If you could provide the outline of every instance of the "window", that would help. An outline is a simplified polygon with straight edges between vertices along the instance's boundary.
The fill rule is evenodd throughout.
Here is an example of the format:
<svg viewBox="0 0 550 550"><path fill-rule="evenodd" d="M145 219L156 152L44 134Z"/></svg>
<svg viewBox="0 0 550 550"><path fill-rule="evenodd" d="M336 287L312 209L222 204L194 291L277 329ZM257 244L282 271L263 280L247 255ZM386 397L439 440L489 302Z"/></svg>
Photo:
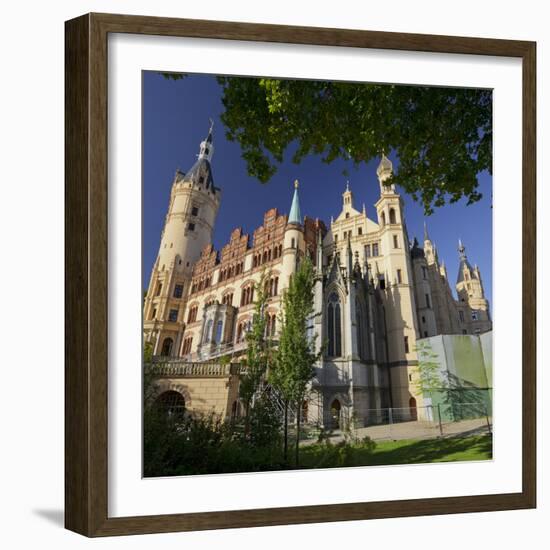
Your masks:
<svg viewBox="0 0 550 550"><path fill-rule="evenodd" d="M423 266L421 267L422 271L422 277L424 280L427 279L427 270L425 266Z"/></svg>
<svg viewBox="0 0 550 550"><path fill-rule="evenodd" d="M162 290L162 283L158 283L156 291L156 296L159 296Z"/></svg>
<svg viewBox="0 0 550 550"><path fill-rule="evenodd" d="M193 223L189 223L188 226L188 230L190 231L194 231L195 229L195 224Z"/></svg>
<svg viewBox="0 0 550 550"><path fill-rule="evenodd" d="M479 315L477 310L472 310L471 315L472 320L474 321L478 321L479 319Z"/></svg>
<svg viewBox="0 0 550 550"><path fill-rule="evenodd" d="M178 313L178 309L170 309L169 314L169 319L167 319L171 322L177 322Z"/></svg>
<svg viewBox="0 0 550 550"><path fill-rule="evenodd" d="M348 211L345 215L345 217L347 220L350 216L349 212Z"/></svg>
<svg viewBox="0 0 550 550"><path fill-rule="evenodd" d="M191 323L196 321L198 309L198 306L194 306L190 308L188 315L188 323Z"/></svg>
<svg viewBox="0 0 550 550"><path fill-rule="evenodd" d="M204 182L204 176L200 176L199 179L199 184L205 183Z"/></svg>
<svg viewBox="0 0 550 550"><path fill-rule="evenodd" d="M368 245L365 245L365 253L366 257L370 257L371 255L371 248L370 244L366 244Z"/></svg>
<svg viewBox="0 0 550 550"><path fill-rule="evenodd" d="M386 219L385 212L382 212L381 215L381 225L384 226L386 225Z"/></svg>
<svg viewBox="0 0 550 550"><path fill-rule="evenodd" d="M336 233L334 236L334 244L337 244L338 242L338 236Z"/></svg>
<svg viewBox="0 0 550 550"><path fill-rule="evenodd" d="M176 284L174 288L174 295L173 293L174 298L181 298L183 294L183 284Z"/></svg>
<svg viewBox="0 0 550 550"><path fill-rule="evenodd" d="M425 316L422 316L422 323L424 324L426 323L426 319Z"/></svg>
<svg viewBox="0 0 550 550"><path fill-rule="evenodd" d="M342 353L341 336L341 307L339 298L337 294L333 292L329 297L327 310L328 336L329 341L328 344L328 355L331 357L340 357Z"/></svg>
<svg viewBox="0 0 550 550"><path fill-rule="evenodd" d="M345 240L347 237L347 231L344 231L343 234L343 239Z"/></svg>
<svg viewBox="0 0 550 550"><path fill-rule="evenodd" d="M379 256L379 244L377 243L373 243L372 246L372 256Z"/></svg>
<svg viewBox="0 0 550 550"><path fill-rule="evenodd" d="M241 306L245 306L253 302L254 296L254 289L253 285L251 285L244 288L241 293Z"/></svg>
<svg viewBox="0 0 550 550"><path fill-rule="evenodd" d="M151 320L152 318L153 320L156 319L156 315L157 311L155 307L152 312Z"/></svg>
<svg viewBox="0 0 550 550"><path fill-rule="evenodd" d="M183 355L187 355L191 353L192 343L193 337L188 337L186 338L185 338L183 343L182 352Z"/></svg>
<svg viewBox="0 0 550 550"><path fill-rule="evenodd" d="M222 343L223 335L223 322L224 321L220 320L217 323L216 328L215 343L219 344Z"/></svg>
<svg viewBox="0 0 550 550"><path fill-rule="evenodd" d="M397 235L393 235L393 247L395 248L399 248L398 243L398 237Z"/></svg>
<svg viewBox="0 0 550 550"><path fill-rule="evenodd" d="M462 334L464 335L468 334L467 333L466 329L462 329Z"/></svg>
<svg viewBox="0 0 550 550"><path fill-rule="evenodd" d="M459 310L459 319L461 323L464 323L465 321L464 312L461 310Z"/></svg>
<svg viewBox="0 0 550 550"><path fill-rule="evenodd" d="M404 339L404 345L405 353L409 353L409 343L408 336L405 336Z"/></svg>
<svg viewBox="0 0 550 550"><path fill-rule="evenodd" d="M362 232L362 227L359 227L358 230L358 235L362 236L360 235L364 234Z"/></svg>
<svg viewBox="0 0 550 550"><path fill-rule="evenodd" d="M205 148L205 155L208 155L209 153L209 148Z"/></svg>
<svg viewBox="0 0 550 550"><path fill-rule="evenodd" d="M390 224L395 224L396 222L396 216L395 211L392 207L389 212L389 216Z"/></svg>
<svg viewBox="0 0 550 550"><path fill-rule="evenodd" d="M385 278L384 275L380 275L379 278L379 286L380 290L385 290L386 286Z"/></svg>
<svg viewBox="0 0 550 550"><path fill-rule="evenodd" d="M431 303L429 294L426 293L425 296L425 300L426 306L427 308L431 308Z"/></svg>
<svg viewBox="0 0 550 550"><path fill-rule="evenodd" d="M170 356L171 354L172 349L173 345L173 340L170 338L166 338L163 342L161 353L162 356Z"/></svg>
<svg viewBox="0 0 550 550"><path fill-rule="evenodd" d="M401 269L397 269L397 280L398 284L401 284L402 282L402 271Z"/></svg>
<svg viewBox="0 0 550 550"><path fill-rule="evenodd" d="M203 336L203 343L205 343L211 339L211 335L213 323L212 319L208 320L206 325L205 328Z"/></svg>
<svg viewBox="0 0 550 550"><path fill-rule="evenodd" d="M192 208L191 215L194 216L198 216L199 210L200 209L196 206L193 206Z"/></svg>
<svg viewBox="0 0 550 550"><path fill-rule="evenodd" d="M426 331L424 331L424 337L428 337L428 332Z"/></svg>
<svg viewBox="0 0 550 550"><path fill-rule="evenodd" d="M293 237L291 240L291 248L294 249L295 247L295 240Z"/></svg>

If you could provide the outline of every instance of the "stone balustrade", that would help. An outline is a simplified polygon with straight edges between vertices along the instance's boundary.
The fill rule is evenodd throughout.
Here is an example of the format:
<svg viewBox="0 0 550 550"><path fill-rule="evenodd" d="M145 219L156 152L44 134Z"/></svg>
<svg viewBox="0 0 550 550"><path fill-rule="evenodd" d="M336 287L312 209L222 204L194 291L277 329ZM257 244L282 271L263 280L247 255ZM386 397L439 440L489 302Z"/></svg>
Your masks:
<svg viewBox="0 0 550 550"><path fill-rule="evenodd" d="M175 359L166 359L162 360L155 360L150 364L146 366L147 371L155 376L168 378L172 377L183 378L222 378L240 374L244 371L244 367L239 363L221 364L219 363L191 362Z"/></svg>

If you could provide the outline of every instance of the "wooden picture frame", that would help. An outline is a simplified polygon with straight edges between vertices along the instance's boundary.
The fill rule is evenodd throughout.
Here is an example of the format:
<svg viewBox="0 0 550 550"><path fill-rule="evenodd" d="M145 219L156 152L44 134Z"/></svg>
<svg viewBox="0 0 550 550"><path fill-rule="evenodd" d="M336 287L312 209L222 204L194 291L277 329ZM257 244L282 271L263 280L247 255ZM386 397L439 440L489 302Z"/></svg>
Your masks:
<svg viewBox="0 0 550 550"><path fill-rule="evenodd" d="M66 120L65 203L66 267L65 446L65 527L87 536L101 536L353 520L533 508L536 504L536 273L533 267L536 257L536 79L536 46L534 42L365 31L103 14L88 14L66 22L66 87L65 110ZM108 299L107 128L107 38L109 33L121 33L299 44L341 46L396 50L512 57L521 59L523 75L523 137L522 166L523 257L530 260L523 263L522 460L522 491L518 493L261 509L130 517L108 517L108 463L107 356Z"/></svg>

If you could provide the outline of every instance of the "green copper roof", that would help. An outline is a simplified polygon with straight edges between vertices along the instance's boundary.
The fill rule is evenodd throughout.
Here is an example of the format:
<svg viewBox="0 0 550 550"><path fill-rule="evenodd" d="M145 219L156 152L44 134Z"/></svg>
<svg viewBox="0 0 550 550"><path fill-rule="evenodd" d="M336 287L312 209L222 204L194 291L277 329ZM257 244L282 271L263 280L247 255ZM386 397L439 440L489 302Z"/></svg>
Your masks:
<svg viewBox="0 0 550 550"><path fill-rule="evenodd" d="M300 224L302 223L300 207L299 201L298 190L298 181L295 181L295 189L294 193L290 212L288 220L288 223L295 223Z"/></svg>

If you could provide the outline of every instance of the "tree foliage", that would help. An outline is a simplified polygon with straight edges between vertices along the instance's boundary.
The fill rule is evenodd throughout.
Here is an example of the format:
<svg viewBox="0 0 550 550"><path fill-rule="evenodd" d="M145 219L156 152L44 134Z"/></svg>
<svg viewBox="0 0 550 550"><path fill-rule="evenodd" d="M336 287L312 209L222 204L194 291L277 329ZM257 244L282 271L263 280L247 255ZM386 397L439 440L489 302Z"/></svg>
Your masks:
<svg viewBox="0 0 550 550"><path fill-rule="evenodd" d="M268 297L265 284L269 276L268 272L264 271L259 282L254 285L254 311L250 329L246 335L246 371L242 374L240 379L239 394L244 406L248 432L248 419L252 400L266 371L271 351L271 342L266 336L266 324L267 320L264 312Z"/></svg>
<svg viewBox="0 0 550 550"><path fill-rule="evenodd" d="M477 175L484 170L492 171L492 94L491 90L317 81L255 78L219 77L225 110L221 117L227 129L227 138L239 143L250 174L265 183L273 176L289 149L295 149L291 160L298 163L309 154L320 155L327 164L339 158L347 160L356 165L394 150L399 160L398 170L387 184L398 184L416 200L420 200L426 213L432 213L434 208L466 197L469 205L482 197L478 189Z"/></svg>
<svg viewBox="0 0 550 550"><path fill-rule="evenodd" d="M307 327L314 312L314 275L312 262L306 257L301 260L297 270L290 279L288 288L284 291L280 316L280 330L279 343L269 375L270 382L279 392L285 403L285 412L290 402L295 405L297 418L296 457L296 466L298 462L298 452L301 406L310 382L314 375L314 366L319 354L315 352L315 339L308 336ZM288 417L285 413L285 458L287 446L287 427Z"/></svg>

